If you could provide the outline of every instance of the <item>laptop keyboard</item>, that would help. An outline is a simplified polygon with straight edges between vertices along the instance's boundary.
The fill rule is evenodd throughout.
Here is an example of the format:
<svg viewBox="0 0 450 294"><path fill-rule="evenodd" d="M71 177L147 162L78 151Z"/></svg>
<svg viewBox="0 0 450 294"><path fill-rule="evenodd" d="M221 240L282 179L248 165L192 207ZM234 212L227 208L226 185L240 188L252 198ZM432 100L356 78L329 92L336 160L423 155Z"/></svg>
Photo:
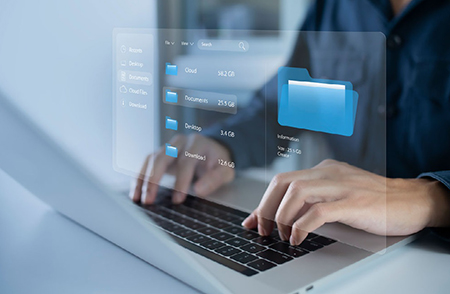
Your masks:
<svg viewBox="0 0 450 294"><path fill-rule="evenodd" d="M298 246L292 246L287 242L281 241L275 228L270 236L262 237L254 230L247 230L241 226L242 221L247 217L247 213L224 206L196 197L189 195L184 203L177 205L171 203L171 190L161 189L155 205L139 205L143 210L153 221L155 225L168 233L180 245L194 252L247 276L252 276L308 254L336 242L332 239L312 233Z"/></svg>

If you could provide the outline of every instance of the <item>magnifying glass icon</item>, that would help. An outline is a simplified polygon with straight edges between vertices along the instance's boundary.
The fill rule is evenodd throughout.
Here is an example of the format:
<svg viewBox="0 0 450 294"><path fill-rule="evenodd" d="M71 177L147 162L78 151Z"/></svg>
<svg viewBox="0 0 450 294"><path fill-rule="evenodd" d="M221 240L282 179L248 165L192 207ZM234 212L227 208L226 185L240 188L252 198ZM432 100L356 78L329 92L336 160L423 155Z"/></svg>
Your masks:
<svg viewBox="0 0 450 294"><path fill-rule="evenodd" d="M244 42L239 42L238 47L239 45L239 48L245 51L246 51L245 45Z"/></svg>

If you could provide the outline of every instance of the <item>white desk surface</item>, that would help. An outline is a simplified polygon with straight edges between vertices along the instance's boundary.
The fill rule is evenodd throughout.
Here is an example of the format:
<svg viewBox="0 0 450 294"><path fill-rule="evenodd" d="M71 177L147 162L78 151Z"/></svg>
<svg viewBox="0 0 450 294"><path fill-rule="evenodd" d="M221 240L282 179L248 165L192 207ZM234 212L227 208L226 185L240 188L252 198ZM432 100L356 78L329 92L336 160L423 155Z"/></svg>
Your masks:
<svg viewBox="0 0 450 294"><path fill-rule="evenodd" d="M129 293L199 293L193 289L73 222L53 210L20 186L0 170L0 293L94 293L98 294ZM358 272L347 276L323 289L314 290L310 293L366 293L450 293L450 245L432 235L428 235L371 263Z"/></svg>

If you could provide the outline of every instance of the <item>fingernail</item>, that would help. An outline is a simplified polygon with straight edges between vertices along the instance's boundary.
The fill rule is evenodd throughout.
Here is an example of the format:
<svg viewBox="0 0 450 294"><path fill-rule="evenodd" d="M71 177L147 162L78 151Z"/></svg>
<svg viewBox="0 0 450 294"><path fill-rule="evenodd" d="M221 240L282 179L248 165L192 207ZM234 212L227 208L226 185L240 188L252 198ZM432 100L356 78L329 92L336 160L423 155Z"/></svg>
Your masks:
<svg viewBox="0 0 450 294"><path fill-rule="evenodd" d="M266 236L267 234L266 230L260 225L258 225L258 231L261 236Z"/></svg>
<svg viewBox="0 0 450 294"><path fill-rule="evenodd" d="M144 191L143 194L142 201L145 205L147 202L148 197L149 199L147 191Z"/></svg>
<svg viewBox="0 0 450 294"><path fill-rule="evenodd" d="M241 224L241 226L247 227L249 220L251 216L250 216L245 219L244 220Z"/></svg>
<svg viewBox="0 0 450 294"><path fill-rule="evenodd" d="M132 199L133 199L137 198L137 194L138 188L136 187L138 187L136 179L135 181L131 180L133 181L130 181L129 194L128 196Z"/></svg>
<svg viewBox="0 0 450 294"><path fill-rule="evenodd" d="M175 204L181 204L179 203L183 202L183 195L181 193L177 192L173 194L172 202Z"/></svg>
<svg viewBox="0 0 450 294"><path fill-rule="evenodd" d="M291 235L289 239L289 241L292 246L296 246L300 244L297 243L297 241L293 235Z"/></svg>

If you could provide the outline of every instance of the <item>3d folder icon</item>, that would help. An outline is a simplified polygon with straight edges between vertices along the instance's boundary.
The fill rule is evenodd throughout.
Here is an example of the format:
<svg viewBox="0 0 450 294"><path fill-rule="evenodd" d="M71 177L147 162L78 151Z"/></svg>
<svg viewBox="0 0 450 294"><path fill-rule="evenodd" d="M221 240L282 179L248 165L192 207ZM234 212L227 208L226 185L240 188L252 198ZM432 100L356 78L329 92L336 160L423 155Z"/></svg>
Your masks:
<svg viewBox="0 0 450 294"><path fill-rule="evenodd" d="M280 125L321 132L346 136L353 135L358 99L358 93L353 91L351 82L319 79L312 79L306 69L294 68L280 68L279 72L278 107L278 121Z"/></svg>
<svg viewBox="0 0 450 294"><path fill-rule="evenodd" d="M171 144L166 143L165 154L168 156L175 158L177 158L178 154L178 151L176 147L169 145Z"/></svg>
<svg viewBox="0 0 450 294"><path fill-rule="evenodd" d="M171 117L166 116L165 125L165 127L166 129L177 130L178 126L178 124L177 120L173 119L169 118Z"/></svg>
<svg viewBox="0 0 450 294"><path fill-rule="evenodd" d="M165 101L171 103L177 103L178 101L178 94L175 92L168 90L166 90L165 95Z"/></svg>
<svg viewBox="0 0 450 294"><path fill-rule="evenodd" d="M169 63L166 63L166 67L165 71L166 75L177 75L177 65L173 65Z"/></svg>

